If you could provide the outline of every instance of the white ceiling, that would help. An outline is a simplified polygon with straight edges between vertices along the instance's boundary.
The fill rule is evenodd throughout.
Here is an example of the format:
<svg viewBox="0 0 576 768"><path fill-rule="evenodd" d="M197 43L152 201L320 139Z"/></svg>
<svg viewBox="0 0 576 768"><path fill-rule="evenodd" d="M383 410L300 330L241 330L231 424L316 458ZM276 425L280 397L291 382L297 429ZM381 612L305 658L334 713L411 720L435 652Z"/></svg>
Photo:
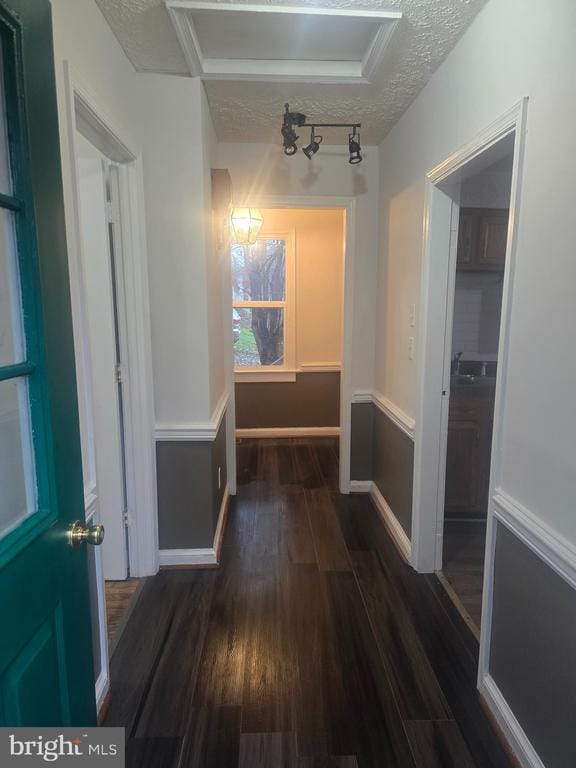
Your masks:
<svg viewBox="0 0 576 768"><path fill-rule="evenodd" d="M306 113L310 121L337 122L362 121L362 143L371 144L380 142L426 83L487 0L393 0L383 3L378 0L316 0L309 2L274 0L273 4L375 11L401 11L403 16L393 34L374 82L370 84L340 84L257 82L210 80L205 85L218 138L224 141L278 142L284 102L289 101L292 109ZM95 0L137 71L187 75L190 71L167 11L162 0ZM246 51L245 35L236 33L234 24L218 28L208 13L202 30L204 54L207 46L214 57L232 59ZM285 39L295 40L296 31L277 36L277 27L271 26L266 43L277 58L304 58L310 46L304 37L299 38L298 50L290 52L285 46ZM333 29L336 40L345 41L339 48L339 60L346 61L355 58L371 32L367 25L364 31L360 28L343 39L341 29ZM324 138L327 143L340 143L348 139L346 133L325 131ZM314 55L318 59L331 56L334 49L327 39L325 47ZM269 51L264 47L259 49L258 58L265 58Z"/></svg>

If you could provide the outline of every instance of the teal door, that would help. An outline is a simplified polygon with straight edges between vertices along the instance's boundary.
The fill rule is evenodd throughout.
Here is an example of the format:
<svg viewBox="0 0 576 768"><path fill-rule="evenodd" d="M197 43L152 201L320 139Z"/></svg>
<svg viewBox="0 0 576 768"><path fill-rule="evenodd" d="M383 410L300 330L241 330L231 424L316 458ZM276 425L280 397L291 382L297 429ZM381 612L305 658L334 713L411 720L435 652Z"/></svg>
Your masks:
<svg viewBox="0 0 576 768"><path fill-rule="evenodd" d="M49 0L0 0L0 726L50 726L95 724L95 710L86 553L85 546L71 548L67 531L75 520L83 517L83 490L62 191Z"/></svg>

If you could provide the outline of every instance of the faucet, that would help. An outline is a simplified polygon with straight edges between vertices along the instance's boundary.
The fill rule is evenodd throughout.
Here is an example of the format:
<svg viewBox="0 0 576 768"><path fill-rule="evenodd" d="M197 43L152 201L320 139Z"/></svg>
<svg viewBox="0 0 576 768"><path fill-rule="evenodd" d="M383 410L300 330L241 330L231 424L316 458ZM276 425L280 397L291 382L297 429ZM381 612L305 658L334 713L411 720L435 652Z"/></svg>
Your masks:
<svg viewBox="0 0 576 768"><path fill-rule="evenodd" d="M460 368L461 358L463 354L463 352L456 352L452 361L456 363L454 374L455 372L455 376L460 374Z"/></svg>

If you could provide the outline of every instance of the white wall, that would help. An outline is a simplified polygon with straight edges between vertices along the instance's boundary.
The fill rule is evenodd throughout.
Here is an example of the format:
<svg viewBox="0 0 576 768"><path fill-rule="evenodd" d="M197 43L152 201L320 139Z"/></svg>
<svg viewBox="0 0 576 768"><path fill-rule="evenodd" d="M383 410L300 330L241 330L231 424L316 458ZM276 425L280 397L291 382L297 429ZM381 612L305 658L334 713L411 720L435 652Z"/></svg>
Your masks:
<svg viewBox="0 0 576 768"><path fill-rule="evenodd" d="M210 164L215 152L215 142L203 87L198 79L136 73L129 62L93 0L53 0L55 60L63 150L68 146L65 118L64 62L69 60L75 77L97 101L132 147L142 153L144 164L147 245L148 249L156 421L164 423L206 422L224 387L223 364L208 352L209 342L220 349L224 346L218 339L221 328L213 315L209 298L215 290L210 256L212 247L209 231L210 192ZM63 173L66 209L71 211L72 173L67 162L67 152L63 151Z"/></svg>
<svg viewBox="0 0 576 768"><path fill-rule="evenodd" d="M503 276L496 272L463 272L457 272L455 287L452 342L452 355L462 353L462 360L496 361L498 356L500 317L501 313Z"/></svg>
<svg viewBox="0 0 576 768"><path fill-rule="evenodd" d="M573 179L576 163L573 147L576 133L576 3L571 0L551 0L544 9L536 0L490 0L434 77L381 145L382 241L378 289L379 305L376 371L376 387L409 415L415 413L416 364L407 355L407 338L415 331L409 327L409 303L419 301L423 234L424 174L526 95L529 99L524 175L522 181L516 269L502 441L502 485L509 494L576 544L576 470L574 389L576 382L576 357L566 342L576 324L576 265L573 229Z"/></svg>
<svg viewBox="0 0 576 768"><path fill-rule="evenodd" d="M374 366L374 335L376 262L378 239L378 148L366 147L363 152L364 163L352 167L348 162L347 148L343 146L324 146L311 162L300 152L293 157L284 157L280 140L277 145L221 143L218 149L218 167L229 169L232 178L234 203L241 204L249 200L254 202L264 195L303 196L354 196L356 200L356 258L354 267L353 331L351 384L353 388L368 388L372 386Z"/></svg>

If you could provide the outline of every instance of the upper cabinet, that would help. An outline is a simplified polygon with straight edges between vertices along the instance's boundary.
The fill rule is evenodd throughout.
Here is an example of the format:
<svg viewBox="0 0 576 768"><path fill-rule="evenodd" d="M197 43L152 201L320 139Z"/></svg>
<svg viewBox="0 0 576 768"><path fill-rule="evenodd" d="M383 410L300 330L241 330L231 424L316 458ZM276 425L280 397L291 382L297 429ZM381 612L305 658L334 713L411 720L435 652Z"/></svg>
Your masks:
<svg viewBox="0 0 576 768"><path fill-rule="evenodd" d="M505 262L509 209L460 208L460 212L458 241L457 264L459 270L481 271L486 270L503 270Z"/></svg>

